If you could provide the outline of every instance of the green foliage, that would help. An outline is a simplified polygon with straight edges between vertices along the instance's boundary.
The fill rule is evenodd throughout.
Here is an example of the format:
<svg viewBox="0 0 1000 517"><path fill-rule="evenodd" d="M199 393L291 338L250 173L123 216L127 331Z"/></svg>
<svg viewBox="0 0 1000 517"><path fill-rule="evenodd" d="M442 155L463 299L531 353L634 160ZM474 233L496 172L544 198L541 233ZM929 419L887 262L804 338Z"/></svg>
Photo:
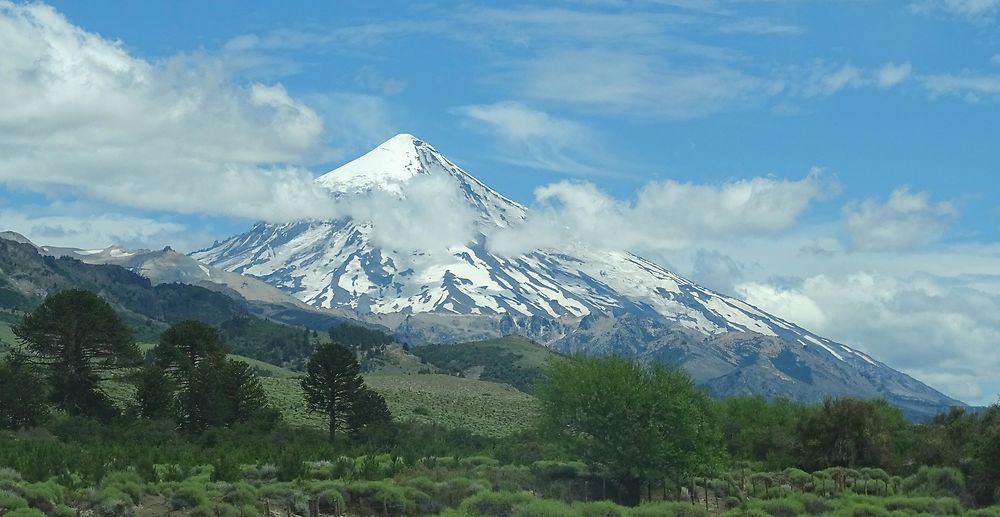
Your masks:
<svg viewBox="0 0 1000 517"><path fill-rule="evenodd" d="M710 400L697 389L685 373L662 365L643 366L624 359L575 358L552 362L537 390L541 408L540 426L553 439L565 444L573 455L587 463L605 465L611 475L625 484L627 495L624 500L632 504L638 502L639 480L660 478L664 473L684 476L711 472L719 468L722 450Z"/></svg>
<svg viewBox="0 0 1000 517"><path fill-rule="evenodd" d="M239 316L223 323L220 327L220 332L230 352L294 370L303 370L306 362L313 353L318 341L308 329L294 327L248 316Z"/></svg>
<svg viewBox="0 0 1000 517"><path fill-rule="evenodd" d="M736 460L754 460L764 462L768 468L778 469L794 462L798 444L796 433L796 426L807 406L782 399L769 403L764 397L732 397L717 401L719 417L724 443L730 456Z"/></svg>
<svg viewBox="0 0 1000 517"><path fill-rule="evenodd" d="M353 351L342 345L331 343L320 346L307 365L307 375L301 382L307 406L310 411L319 412L327 417L329 437L331 441L335 439L337 430L350 427L350 417L353 406L364 384L360 374L360 367Z"/></svg>
<svg viewBox="0 0 1000 517"><path fill-rule="evenodd" d="M372 371L379 365L387 347L393 340L392 336L378 330L350 324L342 324L330 328L328 333L332 342L342 345L353 351L363 371Z"/></svg>
<svg viewBox="0 0 1000 517"><path fill-rule="evenodd" d="M827 400L820 406L809 409L800 419L798 425L798 436L801 453L800 462L811 470L827 466L856 467L882 467L894 464L892 439L905 428L906 424L902 412L883 401L867 401L852 399Z"/></svg>
<svg viewBox="0 0 1000 517"><path fill-rule="evenodd" d="M109 304L92 292L74 289L49 296L41 305L25 317L13 329L29 361L44 368L51 392L53 402L61 409L72 415L90 415L108 419L115 411L107 397L99 387L99 382L140 362L140 354L129 330Z"/></svg>
<svg viewBox="0 0 1000 517"><path fill-rule="evenodd" d="M708 517L709 513L703 507L687 503L675 502L657 502L653 503L646 503L634 508L630 514L633 517Z"/></svg>
<svg viewBox="0 0 1000 517"><path fill-rule="evenodd" d="M14 354L0 360L0 429L10 429L14 430L38 425L46 419L48 412L47 402L48 398L48 391L37 368L31 364L22 355Z"/></svg>
<svg viewBox="0 0 1000 517"><path fill-rule="evenodd" d="M30 508L20 508L4 514L5 517L47 517L44 513L36 509Z"/></svg>
<svg viewBox="0 0 1000 517"><path fill-rule="evenodd" d="M902 488L906 494L940 497L963 497L967 495L964 477L959 470L949 467L935 467L921 466L917 473L905 479Z"/></svg>
<svg viewBox="0 0 1000 517"><path fill-rule="evenodd" d="M174 415L176 410L176 402L175 387L172 380L162 368L152 365L146 365L134 375L133 380L136 387L136 413L142 418L153 420L171 419Z"/></svg>
<svg viewBox="0 0 1000 517"><path fill-rule="evenodd" d="M411 352L425 362L433 365L452 375L462 375L471 370L480 369L477 379L509 384L524 392L530 392L543 371L546 362L557 355L539 344L517 337L507 337L487 341L449 345L430 345L411 348Z"/></svg>

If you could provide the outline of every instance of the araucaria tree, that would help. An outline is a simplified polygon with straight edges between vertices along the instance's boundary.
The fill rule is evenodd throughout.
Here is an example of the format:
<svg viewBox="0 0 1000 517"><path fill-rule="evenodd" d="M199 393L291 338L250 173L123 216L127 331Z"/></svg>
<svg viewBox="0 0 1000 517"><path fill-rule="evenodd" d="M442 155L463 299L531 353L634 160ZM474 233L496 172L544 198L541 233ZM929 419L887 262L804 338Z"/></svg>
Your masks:
<svg viewBox="0 0 1000 517"><path fill-rule="evenodd" d="M21 345L27 361L42 368L51 388L51 397L56 406L73 415L87 415L106 418L116 412L110 400L100 388L100 382L138 364L141 360L140 352L128 328L109 304L92 292L75 289L48 296L43 303L12 329Z"/></svg>
<svg viewBox="0 0 1000 517"><path fill-rule="evenodd" d="M302 385L309 410L325 414L328 419L329 436L331 441L335 439L337 431L352 429L359 431L377 422L387 422L391 419L384 401L381 396L366 387L360 374L360 367L353 351L342 345L335 343L320 345L306 367L307 375L302 381Z"/></svg>
<svg viewBox="0 0 1000 517"><path fill-rule="evenodd" d="M41 424L48 412L47 390L41 377L34 366L27 362L23 356L16 354L0 360L0 429L17 429L35 426Z"/></svg>
<svg viewBox="0 0 1000 517"><path fill-rule="evenodd" d="M210 427L225 426L249 419L266 405L266 398L259 380L250 366L245 363L226 359L226 350L219 332L209 325L196 321L183 321L172 326L162 334L160 341L154 349L155 363L172 381L177 388L176 405L177 418L182 428L194 432L200 432ZM140 399L140 407L147 401L151 411L156 405L154 401ZM161 395L150 392L150 398Z"/></svg>
<svg viewBox="0 0 1000 517"><path fill-rule="evenodd" d="M641 482L667 477L684 478L691 476L712 474L721 463L722 446L710 399L697 388L685 373L661 364L643 365L624 359L574 357L553 362L548 367L536 391L540 405L540 430L583 461L593 465L603 465L611 477L619 481L625 492L619 499L626 504L634 505L639 502Z"/></svg>

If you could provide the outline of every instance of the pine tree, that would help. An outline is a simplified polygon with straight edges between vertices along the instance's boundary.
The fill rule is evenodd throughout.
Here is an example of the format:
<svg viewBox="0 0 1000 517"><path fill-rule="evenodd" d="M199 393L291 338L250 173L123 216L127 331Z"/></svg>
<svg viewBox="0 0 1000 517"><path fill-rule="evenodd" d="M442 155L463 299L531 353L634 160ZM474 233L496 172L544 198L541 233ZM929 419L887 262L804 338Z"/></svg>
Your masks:
<svg viewBox="0 0 1000 517"><path fill-rule="evenodd" d="M40 375L36 368L26 361L24 357L19 355L13 355L0 362L0 429L9 429L14 430L40 425L48 414L47 399L47 391Z"/></svg>
<svg viewBox="0 0 1000 517"><path fill-rule="evenodd" d="M360 437L367 433L383 429L391 423L392 417L385 400L381 395L366 386L362 386L356 396L347 421L349 431L353 437Z"/></svg>
<svg viewBox="0 0 1000 517"><path fill-rule="evenodd" d="M134 381L136 388L136 411L140 417L150 420L168 419L173 416L176 402L174 383L164 370L154 365L147 365L135 375Z"/></svg>
<svg viewBox="0 0 1000 517"><path fill-rule="evenodd" d="M115 411L111 401L99 386L100 382L138 364L141 360L141 355L129 329L108 303L90 291L75 289L51 295L37 308L12 329L25 352L28 361L44 369L51 389L51 396L57 406L72 415L86 415L109 418Z"/></svg>
<svg viewBox="0 0 1000 517"><path fill-rule="evenodd" d="M350 415L359 393L363 386L363 381L360 374L360 367L354 354L351 350L337 343L330 343L319 346L307 365L307 376L301 381L309 411L322 412L327 415L329 436L331 441L335 439L337 430L348 427Z"/></svg>

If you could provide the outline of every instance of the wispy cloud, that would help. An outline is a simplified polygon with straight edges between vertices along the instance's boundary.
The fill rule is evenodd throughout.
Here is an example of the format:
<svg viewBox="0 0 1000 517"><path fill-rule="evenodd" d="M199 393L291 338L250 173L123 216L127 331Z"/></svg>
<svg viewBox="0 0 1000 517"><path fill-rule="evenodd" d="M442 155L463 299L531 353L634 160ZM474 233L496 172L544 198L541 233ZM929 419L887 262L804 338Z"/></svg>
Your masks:
<svg viewBox="0 0 1000 517"><path fill-rule="evenodd" d="M602 176L618 175L616 171L600 167L597 163L605 161L597 152L600 145L594 132L584 125L573 121L557 117L543 111L533 109L519 102L509 101L486 105L472 105L457 107L452 110L462 116L466 124L476 129L497 136L500 142L500 159L508 163L533 168L575 175Z"/></svg>
<svg viewBox="0 0 1000 517"><path fill-rule="evenodd" d="M912 71L911 63L907 62L898 64L894 63L886 63L875 72L875 80L878 87L883 88L890 88L903 82L909 78Z"/></svg>
<svg viewBox="0 0 1000 517"><path fill-rule="evenodd" d="M966 72L961 74L928 75L922 78L925 88L932 97L951 95L957 96L971 102L976 102L985 97L1000 95L1000 74L983 74Z"/></svg>
<svg viewBox="0 0 1000 517"><path fill-rule="evenodd" d="M922 0L911 4L910 9L914 12L924 14L933 14L937 13L959 17L974 22L982 23L993 21L1000 12L1000 0Z"/></svg>

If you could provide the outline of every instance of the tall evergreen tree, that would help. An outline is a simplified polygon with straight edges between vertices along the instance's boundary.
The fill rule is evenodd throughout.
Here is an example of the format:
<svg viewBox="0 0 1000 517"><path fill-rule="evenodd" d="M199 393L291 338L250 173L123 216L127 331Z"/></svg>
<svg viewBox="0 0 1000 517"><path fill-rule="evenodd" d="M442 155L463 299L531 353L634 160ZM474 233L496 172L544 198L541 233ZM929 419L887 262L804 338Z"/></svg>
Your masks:
<svg viewBox="0 0 1000 517"><path fill-rule="evenodd" d="M174 325L162 334L160 342L154 350L155 362L175 381L177 388L177 407L178 421L185 430L199 432L214 426L227 426L247 419L265 406L266 398L259 380L251 367L242 361L226 360L226 350L220 334L215 328L199 321L184 321Z"/></svg>
<svg viewBox="0 0 1000 517"><path fill-rule="evenodd" d="M108 397L100 388L99 383L126 369L137 365L141 360L141 355L129 329L108 303L93 293L85 290L73 289L48 296L43 303L12 328L29 362L45 369L54 403L69 414L108 417L115 411Z"/></svg>
<svg viewBox="0 0 1000 517"><path fill-rule="evenodd" d="M48 412L47 401L47 390L39 373L35 367L26 361L24 357L19 355L12 355L0 362L0 429L10 429L14 430L39 425L45 418Z"/></svg>
<svg viewBox="0 0 1000 517"><path fill-rule="evenodd" d="M140 417L151 420L170 419L174 413L176 401L174 382L164 370L154 365L147 365L135 375L134 382L136 389L136 411Z"/></svg>
<svg viewBox="0 0 1000 517"><path fill-rule="evenodd" d="M371 432L385 428L393 420L385 399L378 393L364 385L358 390L347 420L347 427L351 435L355 437L360 437Z"/></svg>
<svg viewBox="0 0 1000 517"><path fill-rule="evenodd" d="M330 441L335 439L337 430L350 426L350 415L359 393L363 387L363 381L360 374L360 367L354 353L345 346L335 343L330 343L319 346L307 365L307 376L301 381L309 411L324 413L327 417Z"/></svg>

